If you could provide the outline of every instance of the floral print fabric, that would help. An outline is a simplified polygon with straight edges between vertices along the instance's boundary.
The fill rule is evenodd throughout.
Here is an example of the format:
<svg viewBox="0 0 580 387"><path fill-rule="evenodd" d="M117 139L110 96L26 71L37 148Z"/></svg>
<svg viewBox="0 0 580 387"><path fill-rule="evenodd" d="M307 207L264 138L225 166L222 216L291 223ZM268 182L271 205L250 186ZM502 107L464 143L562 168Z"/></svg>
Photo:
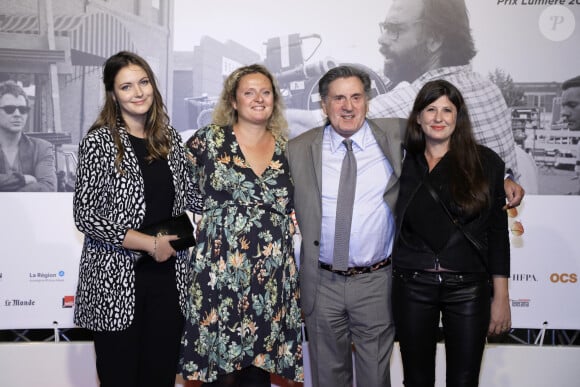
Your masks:
<svg viewBox="0 0 580 387"><path fill-rule="evenodd" d="M291 218L293 187L285 154L286 141L277 138L272 160L261 176L257 176L246 162L231 127L210 125L197 131L188 141L186 147L192 166L196 189L203 199L202 217L193 262L194 277L190 290L189 309L182 342L181 372L186 379L210 382L215 380L218 374L225 374L253 365L292 380L303 381L301 319L298 278L292 242L293 226Z"/></svg>

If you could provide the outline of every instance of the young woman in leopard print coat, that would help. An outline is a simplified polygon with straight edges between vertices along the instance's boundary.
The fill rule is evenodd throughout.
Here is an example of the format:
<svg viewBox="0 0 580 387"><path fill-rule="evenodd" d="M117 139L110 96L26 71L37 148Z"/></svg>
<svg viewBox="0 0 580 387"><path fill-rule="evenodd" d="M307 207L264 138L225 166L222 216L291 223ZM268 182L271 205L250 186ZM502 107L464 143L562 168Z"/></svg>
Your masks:
<svg viewBox="0 0 580 387"><path fill-rule="evenodd" d="M187 250L175 251L169 242L177 236L150 236L138 231L142 227L162 221L191 209L194 201L190 171L179 134L171 126L151 69L145 60L131 52L121 52L107 59L102 72L106 94L104 108L79 146L79 162L74 197L74 220L84 238L74 316L75 324L93 331L98 375L102 386L174 386L187 289L190 278L190 258Z"/></svg>

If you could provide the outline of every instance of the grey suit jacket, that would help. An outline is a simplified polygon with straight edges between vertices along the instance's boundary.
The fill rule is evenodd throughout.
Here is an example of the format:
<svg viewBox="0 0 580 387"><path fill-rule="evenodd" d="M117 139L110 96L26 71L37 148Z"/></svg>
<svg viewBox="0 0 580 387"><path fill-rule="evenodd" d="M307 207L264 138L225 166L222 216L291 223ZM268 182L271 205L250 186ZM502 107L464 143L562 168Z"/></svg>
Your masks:
<svg viewBox="0 0 580 387"><path fill-rule="evenodd" d="M321 233L322 209L321 199L322 171L322 143L324 127L319 127L310 130L293 139L289 143L287 151L291 174L294 180L295 188L294 200L298 224L301 233L302 241L300 255L300 283L302 308L305 315L310 315L316 303L319 267L318 267L320 248L319 244ZM399 190L399 180L403 158L402 145L403 134L405 130L406 120L395 118L368 120L371 129L380 147L393 168L393 174L387 183L383 198L393 213Z"/></svg>

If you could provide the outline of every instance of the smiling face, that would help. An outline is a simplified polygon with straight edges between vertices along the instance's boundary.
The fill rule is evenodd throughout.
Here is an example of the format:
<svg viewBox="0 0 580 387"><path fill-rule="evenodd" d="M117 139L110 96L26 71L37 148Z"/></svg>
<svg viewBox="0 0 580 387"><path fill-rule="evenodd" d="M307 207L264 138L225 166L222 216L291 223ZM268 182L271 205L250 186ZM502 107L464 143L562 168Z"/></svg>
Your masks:
<svg viewBox="0 0 580 387"><path fill-rule="evenodd" d="M447 96L443 95L433 102L425 107L417 117L417 122L421 127L424 134L426 142L432 144L449 144L450 138L455 129L457 118L457 107L451 102Z"/></svg>
<svg viewBox="0 0 580 387"><path fill-rule="evenodd" d="M364 86L361 80L355 76L343 78L337 78L329 84L327 97L322 100L322 108L334 130L340 135L346 138L350 137L360 129L364 123L368 107L368 100L364 90Z"/></svg>
<svg viewBox="0 0 580 387"><path fill-rule="evenodd" d="M241 124L266 125L272 114L274 103L274 98L273 87L268 77L260 73L252 73L243 76L239 81L235 96L235 101L232 101L232 108L237 111L237 122Z"/></svg>
<svg viewBox="0 0 580 387"><path fill-rule="evenodd" d="M28 109L27 102L24 96L15 96L11 94L4 94L0 99L0 130L15 133L22 132L26 124L28 116Z"/></svg>
<svg viewBox="0 0 580 387"><path fill-rule="evenodd" d="M144 123L147 115L153 103L154 94L153 87L148 76L144 69L139 66L130 63L129 65L120 69L115 78L113 94L120 108L124 120L130 127L132 122Z"/></svg>

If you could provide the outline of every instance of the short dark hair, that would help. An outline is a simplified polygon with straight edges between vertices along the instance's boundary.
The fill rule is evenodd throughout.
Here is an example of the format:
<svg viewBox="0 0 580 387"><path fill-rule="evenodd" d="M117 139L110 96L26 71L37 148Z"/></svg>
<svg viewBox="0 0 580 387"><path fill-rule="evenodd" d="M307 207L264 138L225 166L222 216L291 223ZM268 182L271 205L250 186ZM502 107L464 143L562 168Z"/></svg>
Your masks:
<svg viewBox="0 0 580 387"><path fill-rule="evenodd" d="M13 95L15 97L23 96L25 99L27 106L29 103L29 101L27 96L25 92L22 87L13 81L7 81L0 83L0 97L1 97L7 94Z"/></svg>
<svg viewBox="0 0 580 387"><path fill-rule="evenodd" d="M356 77L359 78L363 85L366 96L370 99L371 84L370 77L367 72L354 66L346 65L331 68L326 74L325 73L319 81L319 92L321 100L323 100L327 97L330 83L337 79L342 78Z"/></svg>
<svg viewBox="0 0 580 387"><path fill-rule="evenodd" d="M424 0L424 5L422 19L426 30L426 34L438 36L442 43L440 60L441 66L456 66L468 64L477 53L471 32L468 12L466 7L465 0Z"/></svg>
<svg viewBox="0 0 580 387"><path fill-rule="evenodd" d="M576 77L566 80L562 85L562 90L566 90L569 88L580 87L580 76L576 76Z"/></svg>

